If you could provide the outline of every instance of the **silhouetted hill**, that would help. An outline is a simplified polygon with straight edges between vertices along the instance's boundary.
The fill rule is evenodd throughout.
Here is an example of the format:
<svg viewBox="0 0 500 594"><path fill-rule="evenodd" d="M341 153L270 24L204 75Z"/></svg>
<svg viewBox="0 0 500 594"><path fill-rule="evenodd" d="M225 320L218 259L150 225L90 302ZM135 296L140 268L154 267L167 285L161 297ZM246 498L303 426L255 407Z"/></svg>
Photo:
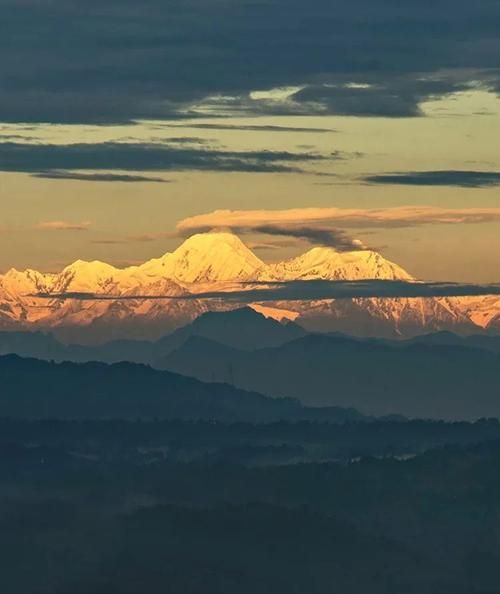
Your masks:
<svg viewBox="0 0 500 594"><path fill-rule="evenodd" d="M6 331L0 332L0 354L16 354L23 357L32 357L46 360L79 362L96 361L111 363L125 361L155 365L172 352L180 347L191 337L202 337L236 349L248 351L271 347L279 346L308 334L302 327L292 322L282 323L264 316L249 307L234 310L219 312L207 312L185 326L155 341L127 340L117 340L95 345L65 344L56 339L53 335L41 332L26 332ZM496 335L480 334L461 336L448 332L439 332L420 336L405 340L391 340L379 338L359 338L336 332L326 335L336 338L403 347L415 344L423 344L447 346L460 346L500 353L500 336Z"/></svg>
<svg viewBox="0 0 500 594"><path fill-rule="evenodd" d="M354 411L333 409L319 410L305 408L297 401L290 399L275 399L237 389L227 384L208 384L169 372L155 370L147 366L127 363L108 365L101 363L51 363L34 359L25 359L13 355L0 357L0 416L28 418L160 418L238 420L267 422L282 419L307 419L322 418L333 422L362 417Z"/></svg>
<svg viewBox="0 0 500 594"><path fill-rule="evenodd" d="M65 346L50 334L41 332L9 331L0 331L0 355L15 354L24 357L30 357L42 359L54 359L58 360L64 357L66 350Z"/></svg>
<svg viewBox="0 0 500 594"><path fill-rule="evenodd" d="M179 329L172 334L157 341L158 352L162 354L174 349L185 342L190 336L198 336L210 339L231 347L244 350L252 350L269 347L278 346L307 334L305 330L293 322L281 323L271 318L267 318L249 307L221 312L208 312L198 317L190 324Z"/></svg>
<svg viewBox="0 0 500 594"><path fill-rule="evenodd" d="M500 358L497 354L482 350L450 345L417 344L393 345L375 341L356 340L340 336L309 335L276 348L263 349L249 353L229 349L211 342L192 339L158 364L162 367L209 381L225 381L246 389L256 390L269 395L294 397L309 405L338 406L354 407L366 414L377 415L400 414L411 417L458 419L474 419L487 416L500 417Z"/></svg>
<svg viewBox="0 0 500 594"><path fill-rule="evenodd" d="M100 361L110 363L125 361L140 363L151 363L165 356L182 345L190 336L201 336L238 349L250 350L281 345L289 341L305 335L306 331L292 322L282 323L263 315L248 307L222 312L208 312L201 315L191 323L156 341L116 340L97 345L64 344L49 334L40 332L0 332L0 354L18 354L19 356L39 358L47 360L84 362L89 361Z"/></svg>
<svg viewBox="0 0 500 594"><path fill-rule="evenodd" d="M439 333L427 334L403 341L403 344L424 344L447 345L459 346L484 350L500 353L500 335L476 334L466 336L462 336L449 332L437 332Z"/></svg>

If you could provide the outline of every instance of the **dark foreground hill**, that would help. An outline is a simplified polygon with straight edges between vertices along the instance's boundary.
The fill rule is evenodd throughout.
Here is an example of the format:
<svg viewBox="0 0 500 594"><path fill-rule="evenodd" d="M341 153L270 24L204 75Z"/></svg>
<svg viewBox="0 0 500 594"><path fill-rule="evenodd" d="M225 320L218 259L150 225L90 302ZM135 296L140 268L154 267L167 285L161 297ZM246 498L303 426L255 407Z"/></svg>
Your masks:
<svg viewBox="0 0 500 594"><path fill-rule="evenodd" d="M362 419L361 415L352 410L328 409L308 409L294 399L276 399L238 389L226 384L208 384L170 372L158 371L144 365L121 363L110 365L102 363L54 363L12 355L0 357L0 417L77 419L81 418L98 419L111 418L210 419L232 421L268 422L284 419L321 419L341 422L347 419Z"/></svg>

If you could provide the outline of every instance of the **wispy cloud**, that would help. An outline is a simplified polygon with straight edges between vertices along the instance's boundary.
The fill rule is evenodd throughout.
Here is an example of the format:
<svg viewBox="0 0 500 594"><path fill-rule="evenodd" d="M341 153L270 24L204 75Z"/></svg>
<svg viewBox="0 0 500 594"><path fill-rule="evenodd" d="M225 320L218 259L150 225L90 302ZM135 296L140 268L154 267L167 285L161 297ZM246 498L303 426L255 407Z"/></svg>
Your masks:
<svg viewBox="0 0 500 594"><path fill-rule="evenodd" d="M247 247L252 250L261 251L270 251L279 250L283 248L296 247L296 241L292 238L290 239L273 239L266 241L252 241L250 240L246 242Z"/></svg>
<svg viewBox="0 0 500 594"><path fill-rule="evenodd" d="M180 128L178 127L186 128L216 130L253 131L251 132L266 132L311 133L318 134L333 133L337 131L332 128L310 127L287 126L283 125L246 124L212 123L190 123L188 122L184 124L164 124L163 127Z"/></svg>
<svg viewBox="0 0 500 594"><path fill-rule="evenodd" d="M115 238L105 238L92 240L91 243L105 245L114 245L138 243L145 243L152 242L164 239L171 239L177 236L175 233L167 232L160 232L156 233L147 233Z"/></svg>
<svg viewBox="0 0 500 594"><path fill-rule="evenodd" d="M121 245L129 242L123 239L95 239L90 241L90 243L98 245Z"/></svg>
<svg viewBox="0 0 500 594"><path fill-rule="evenodd" d="M365 249L364 244L359 240L350 238L345 231L337 229L329 229L304 225L291 226L274 224L265 224L252 228L252 232L268 235L286 236L307 241L313 244L330 246L335 248L340 251L353 251ZM250 231L247 229L235 229L235 231L244 233Z"/></svg>
<svg viewBox="0 0 500 594"><path fill-rule="evenodd" d="M346 234L345 229L357 230L383 228L400 228L434 224L442 225L484 223L500 221L500 208L470 208L458 209L427 206L404 206L399 207L372 209L328 208L304 208L280 210L217 210L209 213L186 218L178 222L176 228L179 235L185 237L198 232L205 232L215 229L225 228L240 234L257 233L286 236L304 239L314 244L330 245L340 250L363 249L362 244Z"/></svg>
<svg viewBox="0 0 500 594"><path fill-rule="evenodd" d="M139 183L143 182L156 183L169 183L172 181L163 178L150 176L108 173L84 173L68 171L40 171L42 172L33 173L32 176L38 178L61 180L90 181L91 182L122 182Z"/></svg>
<svg viewBox="0 0 500 594"><path fill-rule="evenodd" d="M175 234L168 232L160 232L156 233L148 233L128 236L127 241L132 242L144 243L151 242L163 239L167 239L172 238Z"/></svg>
<svg viewBox="0 0 500 594"><path fill-rule="evenodd" d="M435 171L414 171L372 175L361 178L366 182L374 184L408 185L415 186L450 186L468 188L479 188L500 186L500 172L493 171L451 170L437 170Z"/></svg>
<svg viewBox="0 0 500 594"><path fill-rule="evenodd" d="M53 221L47 221L38 223L34 225L34 229L50 231L85 231L89 230L90 224L89 222L85 222L75 223L66 221L58 220Z"/></svg>

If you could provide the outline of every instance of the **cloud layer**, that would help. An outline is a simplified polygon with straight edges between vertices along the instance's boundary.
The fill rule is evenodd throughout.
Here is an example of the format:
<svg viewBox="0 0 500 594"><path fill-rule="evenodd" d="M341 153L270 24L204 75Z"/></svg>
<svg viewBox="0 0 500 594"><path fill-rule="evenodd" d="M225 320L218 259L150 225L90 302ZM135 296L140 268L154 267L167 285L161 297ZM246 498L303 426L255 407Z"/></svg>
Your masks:
<svg viewBox="0 0 500 594"><path fill-rule="evenodd" d="M34 229L49 231L85 231L89 230L90 224L89 222L76 223L65 221L59 220L54 221L49 221L41 222L35 225Z"/></svg>
<svg viewBox="0 0 500 594"><path fill-rule="evenodd" d="M218 290L201 293L188 293L180 295L157 295L139 294L119 296L75 292L52 294L36 294L31 296L48 299L70 299L95 301L134 300L178 300L221 299L232 302L247 303L266 301L298 301L332 299L374 298L398 298L478 296L483 295L500 295L500 284L485 285L441 282L415 282L380 280L352 281L339 281L311 280L309 281L293 281L277 283L251 283L247 286L242 285L240 289Z"/></svg>
<svg viewBox="0 0 500 594"><path fill-rule="evenodd" d="M205 232L215 229L229 229L239 234L258 233L293 237L305 239L314 244L329 245L340 250L363 249L359 241L348 238L344 229L402 228L433 224L476 224L500 221L500 208L471 208L459 209L424 206L404 206L390 208L368 209L328 208L304 208L281 210L218 210L205 214L186 218L178 222L176 227L180 236L184 237L200 232Z"/></svg>
<svg viewBox="0 0 500 594"><path fill-rule="evenodd" d="M134 143L116 142L68 144L29 144L7 142L0 144L0 171L11 172L26 172L38 176L61 178L63 169L68 171L64 174L75 180L77 175L71 170L171 171L194 170L233 172L300 172L303 164L323 161L327 157L309 152L297 152L262 150L258 151L230 151L200 147L195 148L156 143ZM108 179L109 174L99 174L99 182ZM331 161L345 156L333 154L328 157ZM134 176L136 181L147 181L142 177ZM122 175L120 181L131 181L130 176L125 179Z"/></svg>
<svg viewBox="0 0 500 594"><path fill-rule="evenodd" d="M173 128L186 128L195 129L218 130L243 131L262 132L307 133L322 134L333 133L337 131L330 128L304 127L277 125L267 125L263 124L259 125L242 124L218 123L196 123L191 122L184 124L162 124L162 126Z"/></svg>
<svg viewBox="0 0 500 594"><path fill-rule="evenodd" d="M439 170L435 171L420 171L373 175L364 177L363 180L370 183L421 186L451 186L469 188L476 188L500 186L500 172L492 171L452 170Z"/></svg>
<svg viewBox="0 0 500 594"><path fill-rule="evenodd" d="M46 179L83 181L100 182L121 182L140 183L144 182L155 183L168 183L171 181L158 177L138 175L121 174L109 173L85 173L69 171L55 171L43 171L32 174L34 177Z"/></svg>
<svg viewBox="0 0 500 594"><path fill-rule="evenodd" d="M233 103L255 112L341 113L359 115L418 116L420 101L479 84L498 90L500 4L494 0L435 0L431 2L372 0L335 1L329 0L267 0L261 3L244 0L213 0L182 2L171 0L89 0L84 4L70 0L2 0L2 21L10 24L2 34L0 58L0 119L4 121L88 122L109 123L144 118L182 117L196 112L196 107L211 97L212 105ZM292 86L300 89L289 103L252 95L252 91Z"/></svg>

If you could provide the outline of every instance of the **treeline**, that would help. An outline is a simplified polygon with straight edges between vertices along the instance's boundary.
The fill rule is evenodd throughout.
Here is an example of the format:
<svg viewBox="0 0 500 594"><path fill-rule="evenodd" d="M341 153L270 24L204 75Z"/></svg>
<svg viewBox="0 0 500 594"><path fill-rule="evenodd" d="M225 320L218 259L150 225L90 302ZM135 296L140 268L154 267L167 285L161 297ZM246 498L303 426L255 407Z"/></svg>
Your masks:
<svg viewBox="0 0 500 594"><path fill-rule="evenodd" d="M359 593L388 594L493 594L498 592L498 565L500 561L500 476L496 471L500 464L500 441L489 441L476 445L443 447L405 460L366 458L358 462L291 464L260 467L201 461L182 463L165 460L113 457L109 442L105 457L64 450L53 443L42 445L9 442L2 445L0 483L0 551L3 567L0 579L2 594L143 594L224 594L243 593L304 594Z"/></svg>
<svg viewBox="0 0 500 594"><path fill-rule="evenodd" d="M133 460L137 463L146 463L152 460L222 462L251 465L256 464L265 465L316 461L336 461L345 462L364 457L404 457L418 454L430 449L448 445L467 445L500 439L500 424L497 419L484 419L474 423L433 421L407 421L403 419L351 422L340 424L312 422L278 422L263 424L168 420L143 421L111 420L104 421L26 420L0 418L0 446L4 452L0 464L13 459L14 453L4 453L15 449L21 455L31 456L36 460L38 453L44 450L76 460ZM51 458L47 453L46 464Z"/></svg>

